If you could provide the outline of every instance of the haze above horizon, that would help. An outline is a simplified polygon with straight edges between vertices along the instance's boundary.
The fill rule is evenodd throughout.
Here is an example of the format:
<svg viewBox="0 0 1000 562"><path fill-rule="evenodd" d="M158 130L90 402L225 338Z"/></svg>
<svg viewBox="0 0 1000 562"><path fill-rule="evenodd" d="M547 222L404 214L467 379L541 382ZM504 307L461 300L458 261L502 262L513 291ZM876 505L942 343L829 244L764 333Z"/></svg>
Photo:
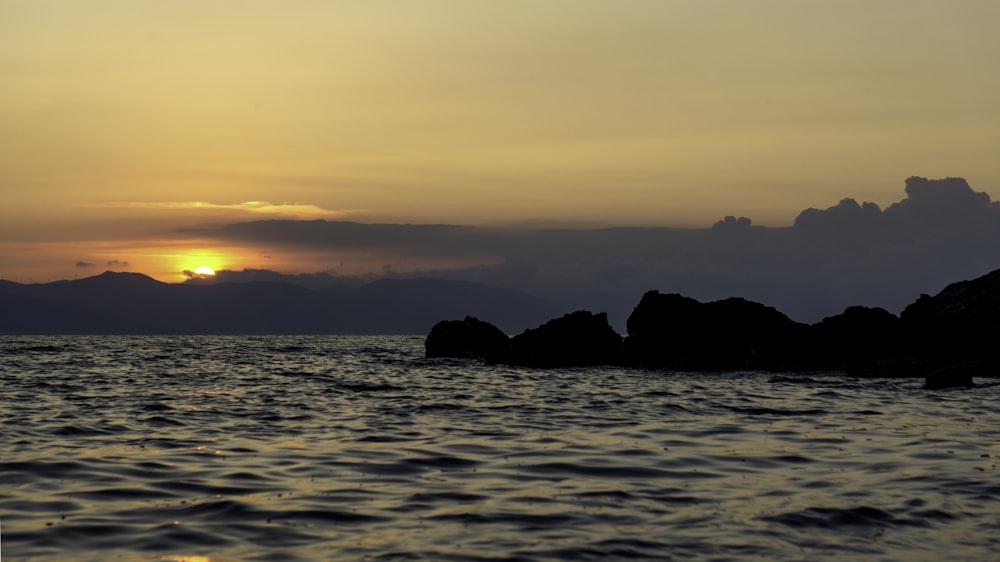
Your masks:
<svg viewBox="0 0 1000 562"><path fill-rule="evenodd" d="M831 207L846 196L887 206L901 199L904 178L958 176L997 199L1000 134L1000 75L994 71L1000 4L989 0L929 1L625 1L553 0L494 3L454 1L292 2L14 0L0 4L0 266L0 277L42 280L90 275L105 269L139 270L162 280L181 281L183 270L256 268L287 272L412 270L472 266L486 257L375 255L366 249L317 249L304 243L243 241L208 235L258 219L322 219L391 224L660 226L707 227L728 215L750 217L756 225L789 226L802 209Z"/></svg>

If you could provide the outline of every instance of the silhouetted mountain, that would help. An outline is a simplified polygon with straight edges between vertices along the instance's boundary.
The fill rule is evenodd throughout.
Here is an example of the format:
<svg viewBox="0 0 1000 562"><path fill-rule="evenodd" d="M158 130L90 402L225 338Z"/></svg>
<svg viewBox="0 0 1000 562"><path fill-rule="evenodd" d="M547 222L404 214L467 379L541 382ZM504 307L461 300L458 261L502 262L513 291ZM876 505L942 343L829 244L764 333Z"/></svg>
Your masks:
<svg viewBox="0 0 1000 562"><path fill-rule="evenodd" d="M0 333L36 333L59 334L96 333L214 333L222 334L319 333L417 334L427 332L441 316L463 310L495 318L500 327L515 333L559 311L548 302L517 292L474 283L429 279L383 280L360 287L335 286L313 291L293 284L262 282L207 284L166 284L140 274L106 272L97 276L78 280L39 284L0 283Z"/></svg>
<svg viewBox="0 0 1000 562"><path fill-rule="evenodd" d="M124 322L76 305L42 300L36 298L3 292L8 287L0 287L0 309L2 316L0 323L0 333L19 334L54 333L77 334L126 333L135 331L136 327ZM58 327L57 332L52 331L53 327Z"/></svg>
<svg viewBox="0 0 1000 562"><path fill-rule="evenodd" d="M244 268L243 270L217 270L213 276L201 276L191 273L185 284L198 285L213 285L225 283L240 283L259 282L284 283L303 287L309 289L319 289L342 284L357 286L375 280L371 275L366 278L356 277L337 277L325 272L302 274L285 274L269 270Z"/></svg>

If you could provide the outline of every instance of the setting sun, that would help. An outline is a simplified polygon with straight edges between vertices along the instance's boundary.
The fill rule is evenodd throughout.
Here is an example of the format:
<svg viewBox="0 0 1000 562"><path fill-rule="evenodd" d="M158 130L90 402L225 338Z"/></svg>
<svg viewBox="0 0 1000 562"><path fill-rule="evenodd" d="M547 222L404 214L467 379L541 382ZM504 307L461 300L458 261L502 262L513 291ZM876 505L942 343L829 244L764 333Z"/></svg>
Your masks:
<svg viewBox="0 0 1000 562"><path fill-rule="evenodd" d="M194 273L201 276L215 276L215 271L211 268L207 266L200 266L194 270Z"/></svg>

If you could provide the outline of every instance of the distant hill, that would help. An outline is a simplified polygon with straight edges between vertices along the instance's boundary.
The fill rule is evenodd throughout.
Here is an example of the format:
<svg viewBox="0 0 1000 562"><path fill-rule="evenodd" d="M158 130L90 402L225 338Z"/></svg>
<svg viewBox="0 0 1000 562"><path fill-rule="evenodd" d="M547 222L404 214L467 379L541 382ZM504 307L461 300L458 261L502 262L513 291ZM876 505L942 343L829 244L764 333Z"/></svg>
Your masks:
<svg viewBox="0 0 1000 562"><path fill-rule="evenodd" d="M121 333L134 331L136 327L107 316L76 305L48 301L36 298L3 292L7 287L0 287L0 333L60 333L83 334Z"/></svg>
<svg viewBox="0 0 1000 562"><path fill-rule="evenodd" d="M38 284L0 283L0 334L147 334L151 333L222 334L425 334L440 319L472 315L481 316L511 334L534 326L563 311L551 303L524 293L471 282L434 279L383 279L360 287L340 286L312 289L288 283L266 282L199 284L167 284L141 274L108 272L79 280Z"/></svg>

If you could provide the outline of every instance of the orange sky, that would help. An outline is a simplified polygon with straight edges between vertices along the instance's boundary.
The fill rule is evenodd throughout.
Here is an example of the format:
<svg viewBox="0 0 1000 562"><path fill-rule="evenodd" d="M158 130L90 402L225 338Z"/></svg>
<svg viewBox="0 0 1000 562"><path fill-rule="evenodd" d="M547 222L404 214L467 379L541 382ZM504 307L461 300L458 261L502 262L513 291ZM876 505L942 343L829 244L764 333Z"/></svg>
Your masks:
<svg viewBox="0 0 1000 562"><path fill-rule="evenodd" d="M1000 194L1000 149L1000 74L995 71L1000 3L992 1L866 0L810 1L675 0L475 2L460 0L342 2L308 1L7 0L0 7L0 277L36 281L87 275L122 265L174 281L186 267L260 267L314 271L341 264L356 271L385 262L387 256L319 255L288 248L229 248L179 233L185 228L265 218L336 219L375 222L490 224L622 224L706 226L725 215L746 215L757 224L786 225L805 207L827 207L845 196L887 204L900 199L906 176L965 176L977 190Z"/></svg>

